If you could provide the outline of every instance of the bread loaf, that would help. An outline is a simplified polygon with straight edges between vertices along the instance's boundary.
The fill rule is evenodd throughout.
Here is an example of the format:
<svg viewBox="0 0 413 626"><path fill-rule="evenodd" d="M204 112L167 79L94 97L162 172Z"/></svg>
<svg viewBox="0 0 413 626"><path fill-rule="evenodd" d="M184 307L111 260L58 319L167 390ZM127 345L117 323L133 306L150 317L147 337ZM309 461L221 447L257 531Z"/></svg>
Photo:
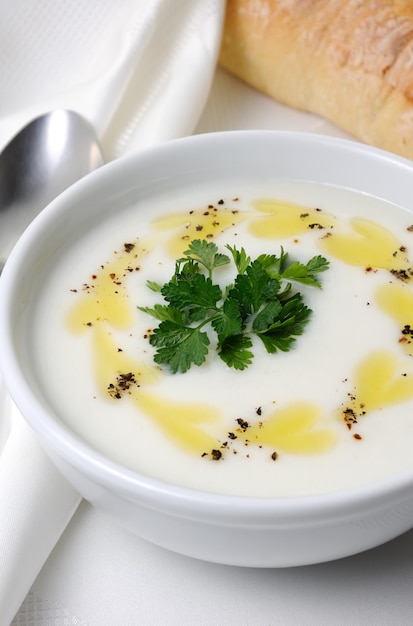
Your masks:
<svg viewBox="0 0 413 626"><path fill-rule="evenodd" d="M220 59L221 65L250 85L279 101L293 107L322 116L362 141L409 158L413 160L413 0L227 0L226 13Z"/></svg>

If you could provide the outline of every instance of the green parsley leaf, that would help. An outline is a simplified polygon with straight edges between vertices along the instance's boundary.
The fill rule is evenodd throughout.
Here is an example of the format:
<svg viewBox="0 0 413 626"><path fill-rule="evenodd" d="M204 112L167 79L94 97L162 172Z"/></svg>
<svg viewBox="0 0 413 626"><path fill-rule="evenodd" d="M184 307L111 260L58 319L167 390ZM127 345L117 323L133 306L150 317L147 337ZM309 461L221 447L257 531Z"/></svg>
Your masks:
<svg viewBox="0 0 413 626"><path fill-rule="evenodd" d="M211 321L211 324L217 334L219 343L221 343L228 337L237 335L241 333L243 325L238 303L235 300L227 299L223 302L223 306Z"/></svg>
<svg viewBox="0 0 413 626"><path fill-rule="evenodd" d="M218 252L218 248L215 243L204 240L195 240L190 243L188 250L184 254L190 257L199 263L201 263L208 271L210 277L213 270L218 267L229 263L230 261L229 257Z"/></svg>
<svg viewBox="0 0 413 626"><path fill-rule="evenodd" d="M278 257L274 254L264 254L260 255L257 259L260 263L263 268L267 270L268 274L274 278L280 279L282 273L288 258L288 255L281 246L280 252L280 256Z"/></svg>
<svg viewBox="0 0 413 626"><path fill-rule="evenodd" d="M312 312L303 302L301 294L297 293L290 298L284 303L278 316L265 330L258 330L257 335L264 344L268 353L275 353L278 349L282 351L289 351L296 340L296 336L300 335L304 332L304 328L310 317Z"/></svg>
<svg viewBox="0 0 413 626"><path fill-rule="evenodd" d="M218 346L218 353L220 357L228 366L238 370L243 370L251 364L253 359L253 353L248 349L252 347L252 340L248 335L240 334L229 336L224 339L224 341Z"/></svg>
<svg viewBox="0 0 413 626"><path fill-rule="evenodd" d="M200 268L198 263L192 259L188 257L184 257L177 260L176 263L175 273L171 280L175 282L179 277L183 278L184 277L189 277L199 273L200 272Z"/></svg>
<svg viewBox="0 0 413 626"><path fill-rule="evenodd" d="M210 341L206 332L202 332L199 328L184 327L168 320L162 322L154 331L150 336L150 344L157 348L154 359L157 364L168 364L172 373L176 373L180 370L183 374L190 368L192 364L199 366L205 361Z"/></svg>
<svg viewBox="0 0 413 626"><path fill-rule="evenodd" d="M155 304L153 308L149 307L138 307L138 309L150 315L156 319L162 321L168 320L184 326L186 323L186 315L181 311L170 306L166 305L159 304Z"/></svg>
<svg viewBox="0 0 413 626"><path fill-rule="evenodd" d="M327 270L329 265L328 261L322 256L313 257L306 265L304 265L298 262L293 262L282 274L282 278L289 280L294 281L313 286L322 287L318 279L317 274Z"/></svg>
<svg viewBox="0 0 413 626"><path fill-rule="evenodd" d="M252 324L252 329L257 332L261 332L267 330L270 325L274 323L277 319L282 309L282 305L281 301L277 298L266 303L257 314Z"/></svg>
<svg viewBox="0 0 413 626"><path fill-rule="evenodd" d="M197 273L187 275L179 274L174 281L167 283L162 287L161 292L165 299L172 307L186 312L191 321L201 320L207 315L210 309L216 309L216 304L222 295L219 286L213 284L210 278L202 274Z"/></svg>
<svg viewBox="0 0 413 626"><path fill-rule="evenodd" d="M238 274L235 280L234 286L228 293L227 297L235 300L239 303L242 316L252 314L258 310L262 304L276 295L279 289L280 285L278 280L269 277L266 271L258 260L254 260L246 269L244 274Z"/></svg>
<svg viewBox="0 0 413 626"><path fill-rule="evenodd" d="M279 256L272 254L263 254L252 261L243 248L225 246L231 253L237 272L234 282L223 287L212 281L214 270L230 262L230 257L220 254L215 243L202 240L193 240L182 258L175 261L175 271L170 280L162 286L148 280L148 287L161 294L167 304L156 304L152 307L137 307L161 322L149 337L150 344L156 349L154 359L156 363L169 366L172 373L185 372L193 365L201 365L205 362L210 344L208 329L215 332L218 355L228 366L241 371L251 364L253 359L253 336L259 337L268 353L290 350L298 336L302 334L310 318L311 310L306 306L300 293L293 290L292 283L301 283L311 286L320 287L318 274L328 269L328 262L324 257L315 256L305 264L295 261L288 265L288 254L281 248Z"/></svg>
<svg viewBox="0 0 413 626"><path fill-rule="evenodd" d="M227 244L226 247L231 253L236 267L239 274L244 274L247 268L251 261L251 259L246 253L243 247L239 252L236 247L237 246L232 247Z"/></svg>
<svg viewBox="0 0 413 626"><path fill-rule="evenodd" d="M153 281L149 281L149 279L146 284L152 291L160 293L161 291L161 286L157 283Z"/></svg>

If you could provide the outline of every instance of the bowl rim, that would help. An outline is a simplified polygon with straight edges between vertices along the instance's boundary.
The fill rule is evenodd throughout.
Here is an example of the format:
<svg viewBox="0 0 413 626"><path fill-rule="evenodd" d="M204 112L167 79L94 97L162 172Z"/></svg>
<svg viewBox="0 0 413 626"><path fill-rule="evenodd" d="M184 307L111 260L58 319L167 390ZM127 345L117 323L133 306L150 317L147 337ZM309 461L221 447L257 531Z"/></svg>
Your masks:
<svg viewBox="0 0 413 626"><path fill-rule="evenodd" d="M315 144L323 149L340 150L359 157L363 155L372 161L389 164L413 174L413 162L385 151L350 140L293 131L250 130L209 133L176 139L121 158L106 165L74 184L51 203L24 232L13 250L0 278L2 305L0 309L0 367L7 387L15 403L39 438L46 450L57 455L86 475L113 490L120 491L129 499L139 498L152 508L173 510L176 515L211 517L211 521L227 519L233 523L274 521L275 517L281 523L306 523L312 518L319 520L321 512L327 515L356 515L361 505L380 506L384 499L413 498L413 470L362 486L330 492L305 496L265 497L225 495L177 485L128 469L106 457L54 419L51 411L45 409L27 383L19 365L19 360L14 349L12 307L17 296L13 286L17 283L24 264L26 252L54 216L65 212L65 208L98 184L127 176L143 162L160 154L168 156L178 149L197 149L207 143L217 144L228 141L234 144L261 141ZM296 519L298 514L303 516L300 522Z"/></svg>

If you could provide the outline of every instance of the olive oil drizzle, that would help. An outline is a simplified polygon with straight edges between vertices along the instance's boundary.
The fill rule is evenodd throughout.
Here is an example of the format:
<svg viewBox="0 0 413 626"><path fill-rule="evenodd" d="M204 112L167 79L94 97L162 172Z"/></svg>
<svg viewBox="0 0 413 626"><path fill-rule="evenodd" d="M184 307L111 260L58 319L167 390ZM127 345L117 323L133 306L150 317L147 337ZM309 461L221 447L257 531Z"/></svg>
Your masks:
<svg viewBox="0 0 413 626"><path fill-rule="evenodd" d="M377 303L399 326L413 328L413 294L409 285L411 267L405 247L385 228L371 221L357 218L343 224L338 218L317 209L308 209L298 205L268 199L256 202L252 211L211 205L203 211L177 212L154 220L153 229L157 236L125 245L124 250L94 274L91 283L83 286L80 296L68 313L67 326L72 333L79 334L88 330L92 335L95 374L100 391L110 401L129 400L161 429L164 435L186 451L218 460L222 458L228 443L228 433L220 432L222 417L220 409L214 404L174 402L159 395L155 387L163 375L158 367L135 360L118 347L112 335L112 329L126 330L132 325L133 311L127 288L128 275L137 269L160 240L174 260L183 253L191 239L211 239L237 224L245 221L251 233L259 238L272 239L317 232L319 249L345 263L389 272L392 277L401 278L403 283L386 282L376 292ZM248 428L238 427L230 440L271 450L274 461L279 451L290 454L318 454L332 449L337 442L339 434L335 415L323 415L319 406L304 401L288 403L247 424ZM354 433L354 424L367 414L388 405L413 399L413 373L402 358L412 354L406 340L395 343L395 352L380 350L370 354L355 368L350 400L337 409L343 424ZM397 353L401 344L402 356ZM363 438L356 433L355 439Z"/></svg>

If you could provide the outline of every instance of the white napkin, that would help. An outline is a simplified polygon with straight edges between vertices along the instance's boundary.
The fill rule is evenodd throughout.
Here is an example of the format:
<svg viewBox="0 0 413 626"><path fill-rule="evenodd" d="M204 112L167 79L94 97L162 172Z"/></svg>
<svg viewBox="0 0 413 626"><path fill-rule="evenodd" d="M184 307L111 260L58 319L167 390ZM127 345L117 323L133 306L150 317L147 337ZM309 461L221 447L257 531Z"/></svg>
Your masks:
<svg viewBox="0 0 413 626"><path fill-rule="evenodd" d="M120 4L109 0L72 0L68 2L44 0L40 3L31 3L24 0L0 0L0 151L23 125L36 116L56 108L74 109L86 117L97 131L107 161L149 145L192 133L206 101L214 74L222 27L224 0L124 0ZM79 496L58 474L43 453L33 434L10 404L13 415L11 433L0 458L0 619L1 625L10 623L39 571L80 501ZM4 394L0 388L0 451L2 443L2 424L5 420Z"/></svg>
<svg viewBox="0 0 413 626"><path fill-rule="evenodd" d="M0 461L0 564L0 619L11 619L17 610L50 553L80 502L80 496L57 471L43 452L34 434L13 405L11 405L11 431Z"/></svg>
<svg viewBox="0 0 413 626"><path fill-rule="evenodd" d="M94 126L103 144L106 156L109 160L148 144L191 133L200 115L210 88L221 34L224 0L124 0L119 3L108 0L72 0L68 2L49 0L33 3L22 0L0 0L0 118L0 147L32 117L54 108L72 108L85 116Z"/></svg>

